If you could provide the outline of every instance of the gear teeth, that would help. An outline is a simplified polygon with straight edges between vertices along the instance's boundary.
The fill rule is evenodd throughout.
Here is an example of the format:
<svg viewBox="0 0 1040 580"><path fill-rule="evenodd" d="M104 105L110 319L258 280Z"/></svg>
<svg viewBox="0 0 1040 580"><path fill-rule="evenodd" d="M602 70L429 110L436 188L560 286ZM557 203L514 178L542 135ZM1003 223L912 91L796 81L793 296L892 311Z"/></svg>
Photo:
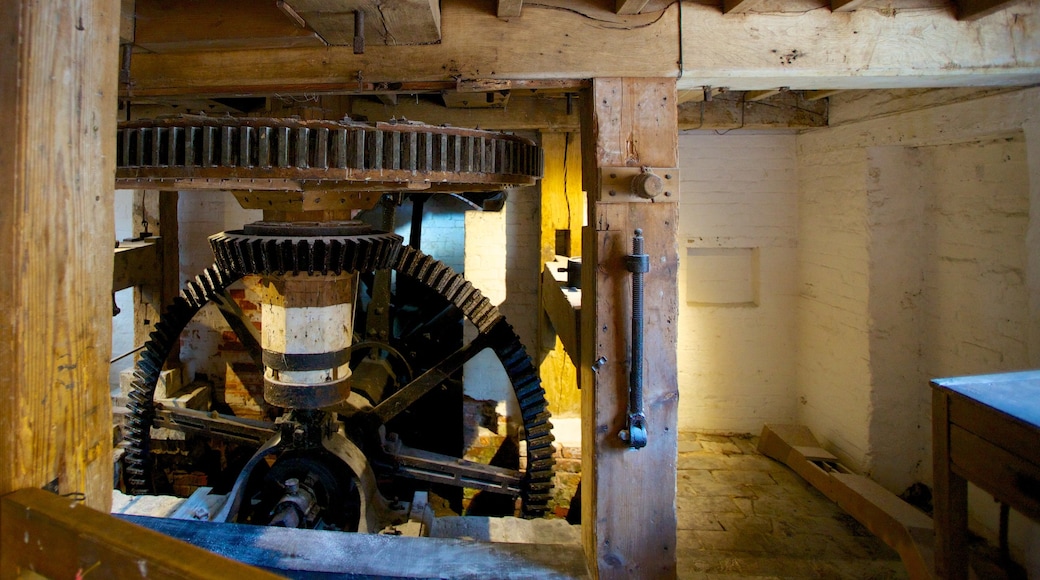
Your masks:
<svg viewBox="0 0 1040 580"><path fill-rule="evenodd" d="M401 246L402 238L396 234L378 233L348 236L309 237L267 236L246 235L240 230L211 235L210 241L218 266L223 269L247 275L322 274L340 274L346 272L369 272L390 267Z"/></svg>
<svg viewBox="0 0 1040 580"><path fill-rule="evenodd" d="M546 514L548 503L552 498L554 454L552 427L540 380L530 359L515 332L495 306L466 280L446 265L411 247L401 247L392 264L395 270L434 290L461 310L466 318L477 327L479 332L490 335L491 345L509 377L520 406L528 452L529 465L521 495L524 516L537 517Z"/></svg>
<svg viewBox="0 0 1040 580"><path fill-rule="evenodd" d="M223 292L225 288L241 276L221 268L218 257L218 263L187 283L180 296L176 298L166 310L152 332L133 373L128 406L131 412L124 437L127 444L125 461L130 493L137 495L148 493L150 487L148 474L150 430L154 416L154 393L164 362L183 329L195 314L213 297Z"/></svg>

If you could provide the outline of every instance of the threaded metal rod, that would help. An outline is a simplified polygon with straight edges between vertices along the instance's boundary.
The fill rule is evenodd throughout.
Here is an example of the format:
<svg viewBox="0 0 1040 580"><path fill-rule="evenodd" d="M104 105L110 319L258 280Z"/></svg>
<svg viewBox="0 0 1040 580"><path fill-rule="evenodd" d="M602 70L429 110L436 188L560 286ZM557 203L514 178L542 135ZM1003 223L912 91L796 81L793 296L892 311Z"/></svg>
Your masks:
<svg viewBox="0 0 1040 580"><path fill-rule="evenodd" d="M644 253L644 241L642 229L636 229L632 242L633 253L625 257L626 268L632 275L631 354L629 380L629 396L626 428L619 433L620 438L628 443L630 448L637 449L644 447L647 443L647 432L645 415L643 407L643 362L644 340L644 273L649 272L649 256Z"/></svg>

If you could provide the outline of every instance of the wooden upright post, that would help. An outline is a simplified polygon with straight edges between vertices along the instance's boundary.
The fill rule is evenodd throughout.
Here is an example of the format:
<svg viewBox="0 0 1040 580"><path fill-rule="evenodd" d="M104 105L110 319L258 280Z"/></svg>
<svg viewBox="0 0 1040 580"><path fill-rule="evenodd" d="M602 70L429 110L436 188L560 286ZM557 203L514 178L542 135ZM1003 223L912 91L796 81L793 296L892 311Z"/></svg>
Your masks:
<svg viewBox="0 0 1040 580"><path fill-rule="evenodd" d="M677 161L677 119L675 79L596 79L583 98L583 178L589 198L589 224L583 236L582 357L582 516L584 543L590 567L599 578L667 578L676 576L676 480L678 395L676 353L677 323L677 188L672 187L653 201L638 199L619 186L626 172L616 168L673 168ZM641 227L645 237L644 253L649 255L649 272L644 275L645 297L644 402L649 443L641 449L629 449L617 434L626 426L630 348L632 274L626 270L625 256L632 253L633 231Z"/></svg>
<svg viewBox="0 0 1040 580"><path fill-rule="evenodd" d="M22 488L47 486L63 494L83 493L90 507L107 510L112 499L112 422L107 378L111 344L114 225L113 205L120 0L12 0L0 3L0 40L3 56L0 65L0 306L0 495Z"/></svg>

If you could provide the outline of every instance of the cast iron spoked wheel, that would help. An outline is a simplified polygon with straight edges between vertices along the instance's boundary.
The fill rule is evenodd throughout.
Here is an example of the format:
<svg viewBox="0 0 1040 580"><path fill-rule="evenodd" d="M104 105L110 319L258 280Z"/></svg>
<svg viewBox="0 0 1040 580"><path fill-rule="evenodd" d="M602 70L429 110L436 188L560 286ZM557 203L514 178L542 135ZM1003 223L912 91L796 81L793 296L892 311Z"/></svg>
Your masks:
<svg viewBox="0 0 1040 580"><path fill-rule="evenodd" d="M435 292L460 310L465 318L477 328L478 336L450 357L442 367L461 368L461 364L485 349L492 350L504 368L519 404L527 450L527 466L521 486L523 515L534 517L544 515L551 497L554 461L550 417L538 374L515 332L493 304L459 274L446 265L417 250L405 247L394 257L389 267ZM125 461L129 490L134 494L150 493L150 432L156 413L154 398L156 385L164 363L188 322L208 303L234 307L225 290L251 268L227 268L241 264L236 257L228 255L228 246L222 249L214 242L219 262L191 281L163 315L153 331L135 368L130 398ZM246 346L252 339L230 322ZM293 269L302 272L316 270L303 263ZM412 403L406 402L400 410L383 414L393 417ZM306 262L306 252L295 254ZM233 254L234 244L228 244Z"/></svg>

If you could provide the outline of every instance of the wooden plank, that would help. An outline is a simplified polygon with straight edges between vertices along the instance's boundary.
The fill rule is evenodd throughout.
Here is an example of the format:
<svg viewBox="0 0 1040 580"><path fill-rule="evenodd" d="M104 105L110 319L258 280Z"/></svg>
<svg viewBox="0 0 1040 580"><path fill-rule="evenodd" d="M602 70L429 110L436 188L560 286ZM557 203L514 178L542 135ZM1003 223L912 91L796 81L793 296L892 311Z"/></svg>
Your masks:
<svg viewBox="0 0 1040 580"><path fill-rule="evenodd" d="M550 385L560 385L559 391L575 389L572 394L573 406L568 405L566 412L580 413L580 400L577 396L576 386L577 376L576 365L580 364L579 354L580 344L580 302L576 306L572 301L571 296L549 269L560 262L550 262L543 271L541 279L541 304L564 352L558 352L555 348L547 354L555 359L561 355L569 358L574 363L561 369L565 376L555 380L547 380L543 366L542 379L551 407L553 399L563 399L562 395L550 395ZM553 415L563 414L565 411L557 406L552 408ZM573 297L580 301L580 290L573 290Z"/></svg>
<svg viewBox="0 0 1040 580"><path fill-rule="evenodd" d="M449 108L472 109L505 108L509 100L510 95L510 91L468 92L446 91L442 93L445 106Z"/></svg>
<svg viewBox="0 0 1040 580"><path fill-rule="evenodd" d="M965 479L953 472L950 458L949 395L937 388L933 388L932 395L933 482L934 525L935 535L935 566L936 578L955 580L966 580L968 576L967 521L967 483Z"/></svg>
<svg viewBox="0 0 1040 580"><path fill-rule="evenodd" d="M676 359L678 255L676 237L679 204L591 204L583 244L582 299L582 530L587 559L600 578L672 577L676 575L675 535L676 521L675 503L677 442L677 366ZM599 199L600 168L623 166L674 167L677 159L676 92L674 79L600 79L595 79L583 106L583 176L590 199ZM626 425L630 301L630 275L623 266L624 256L630 253L632 231L641 226L646 234L645 249L652 265L645 277L646 312L644 399L649 434L647 447L630 451L617 435ZM639 501L632 500L637 485Z"/></svg>
<svg viewBox="0 0 1040 580"><path fill-rule="evenodd" d="M120 23L119 40L121 44L133 43L135 39L135 21L136 13L135 0L121 0Z"/></svg>
<svg viewBox="0 0 1040 580"><path fill-rule="evenodd" d="M582 188L580 135L576 133L545 132L541 136L544 159L543 178L540 182L541 196L540 210L541 230L540 236L541 258L542 263L554 261L558 252L568 256L581 256L581 228L585 218L585 196ZM579 417L581 412L581 400L578 371L580 346L578 323L579 316L568 297L577 296L580 308L580 291L565 293L553 276L558 273L548 272L548 279L544 271L539 291L539 301L548 316L538 316L539 371L550 409L555 417ZM558 237L565 238L559 246Z"/></svg>
<svg viewBox="0 0 1040 580"><path fill-rule="evenodd" d="M163 0L136 0L136 17L135 44L152 52L165 53L192 50L206 50L260 48L278 49L302 46L324 46L324 41L312 30L300 27L281 12L274 2L255 2L251 0L222 0L218 2L206 2L202 0L186 0L182 2L170 2Z"/></svg>
<svg viewBox="0 0 1040 580"><path fill-rule="evenodd" d="M695 129L709 130L746 129L794 129L824 127L828 125L829 110L826 101L807 102L800 92L787 91L760 101L747 101L745 97L739 93L726 93L714 98L711 102L697 102L680 104L678 112L678 126L680 130Z"/></svg>
<svg viewBox="0 0 1040 580"><path fill-rule="evenodd" d="M950 460L956 473L987 491L999 501L1008 504L1027 517L1040 521L1040 465L1026 460L1020 454L1009 452L956 425L950 425Z"/></svg>
<svg viewBox="0 0 1040 580"><path fill-rule="evenodd" d="M234 556L238 560L263 568L283 572L289 577L301 578L324 577L419 579L432 578L534 578L550 580L581 580L589 577L580 547L573 544L554 544L490 542L428 537L414 537L285 528L229 523L201 522L124 515L126 520L157 530L200 547ZM225 578L252 578L252 576L229 575Z"/></svg>
<svg viewBox="0 0 1040 580"><path fill-rule="evenodd" d="M0 271L0 360L6 366L0 374L0 466L0 495L17 489L54 484L60 493L84 493L88 505L107 510L112 491L111 406L107 384L111 350L113 214L115 148L120 10L120 0L85 0L80 2L26 0L5 2L0 7L0 38L4 38L6 58L0 60L0 113L5 121L0 128Z"/></svg>
<svg viewBox="0 0 1040 580"><path fill-rule="evenodd" d="M156 240L138 242L124 242L118 247L114 249L113 292L134 286L159 284L161 267Z"/></svg>
<svg viewBox="0 0 1040 580"><path fill-rule="evenodd" d="M392 118L416 119L434 125L444 124L463 127L477 127L488 130L524 130L577 131L579 127L579 112L578 99L573 99L569 110L566 98L527 97L512 95L508 108L492 109L449 109L428 99L409 96L399 99L398 105L390 106L360 98L353 99L351 114L354 118L363 117L371 121L388 121Z"/></svg>
<svg viewBox="0 0 1040 580"><path fill-rule="evenodd" d="M439 2L435 0L397 0L393 2L383 2L376 0L285 0L286 4L331 45L348 46L353 52L354 24L354 12L359 11L364 12L364 35L368 44L379 44L396 46L432 43L441 40L441 15Z"/></svg>
<svg viewBox="0 0 1040 580"><path fill-rule="evenodd" d="M252 578L267 580L280 577L269 572L236 562L154 531L129 523L111 515L82 506L75 502L39 489L25 489L0 497L0 522L0 578L18 578L30 571L48 578L82 578L87 576L101 578L201 579Z"/></svg>
<svg viewBox="0 0 1040 580"><path fill-rule="evenodd" d="M631 15L640 13L646 6L650 0L615 0L615 12L620 15Z"/></svg>
<svg viewBox="0 0 1040 580"><path fill-rule="evenodd" d="M705 85L729 87L732 91L763 90L788 85L792 90L1031 85L1040 81L1040 21L1030 17L1018 18L1014 34L1008 34L1008 19L994 17L961 23L952 18L946 5L910 10L861 10L835 15L825 3L796 12L758 12L742 15L722 14L716 6L684 2L682 20L683 72L679 82L679 90ZM950 64L950 46L957 46L955 64ZM1036 12L1036 2L1027 5L1029 14ZM926 28L928 35L914 34Z"/></svg>
<svg viewBox="0 0 1040 580"><path fill-rule="evenodd" d="M957 16L959 20L975 20L984 17L1022 2L1021 0L955 0L957 12Z"/></svg>
<svg viewBox="0 0 1040 580"><path fill-rule="evenodd" d="M869 478L852 473L827 452L821 449L809 429L799 425L766 425L760 438L759 449L762 453L786 464L844 510L855 518L888 545L898 552L910 578L917 580L931 580L934 576L933 571L932 520L924 514ZM820 466L819 461L829 462L826 470Z"/></svg>
<svg viewBox="0 0 1040 580"><path fill-rule="evenodd" d="M832 12L847 12L857 10L868 4L872 0L831 0L831 8Z"/></svg>
<svg viewBox="0 0 1040 580"><path fill-rule="evenodd" d="M830 89L832 90L813 90L804 92L804 97L808 102L817 101L834 95L843 92L841 89L836 90Z"/></svg>
<svg viewBox="0 0 1040 580"><path fill-rule="evenodd" d="M724 0L723 5L723 13L727 14L732 13L742 13L751 11L760 6L764 3L764 0Z"/></svg>
<svg viewBox="0 0 1040 580"><path fill-rule="evenodd" d="M690 102L703 102L708 100L708 94L713 100L715 96L722 94L727 89L720 87L706 87L695 87L691 89L682 91L678 93L677 102L680 104Z"/></svg>
<svg viewBox="0 0 1040 580"><path fill-rule="evenodd" d="M747 91L745 94L745 101L760 101L772 97L781 93L783 89L779 88L773 89L755 91Z"/></svg>
<svg viewBox="0 0 1040 580"><path fill-rule="evenodd" d="M498 17L504 19L520 17L521 15L523 0L496 0L496 13Z"/></svg>
<svg viewBox="0 0 1040 580"><path fill-rule="evenodd" d="M523 27L497 18L482 0L455 0L442 3L444 31L441 43L421 46L386 46L370 44L363 55L354 55L351 47L287 48L264 50L209 51L172 55L135 53L132 63L132 96L260 94L310 94L351 91L359 86L358 74L364 83L454 81L458 78L550 79L589 78L608 74L619 76L677 76L679 58L678 3L673 3L662 12L624 17L617 26L602 27L600 18L622 19L607 8L589 9L593 17L572 10L526 7ZM488 47L510 47L493 50Z"/></svg>
<svg viewBox="0 0 1040 580"><path fill-rule="evenodd" d="M152 283L134 287L134 344L142 344L146 341L158 322L161 314L180 292L177 209L178 192L163 190L135 190L133 208L134 236L143 235L145 222L149 233L157 238L157 261L153 266L156 272ZM179 345L175 345L170 356L170 362L175 364L179 356Z"/></svg>

